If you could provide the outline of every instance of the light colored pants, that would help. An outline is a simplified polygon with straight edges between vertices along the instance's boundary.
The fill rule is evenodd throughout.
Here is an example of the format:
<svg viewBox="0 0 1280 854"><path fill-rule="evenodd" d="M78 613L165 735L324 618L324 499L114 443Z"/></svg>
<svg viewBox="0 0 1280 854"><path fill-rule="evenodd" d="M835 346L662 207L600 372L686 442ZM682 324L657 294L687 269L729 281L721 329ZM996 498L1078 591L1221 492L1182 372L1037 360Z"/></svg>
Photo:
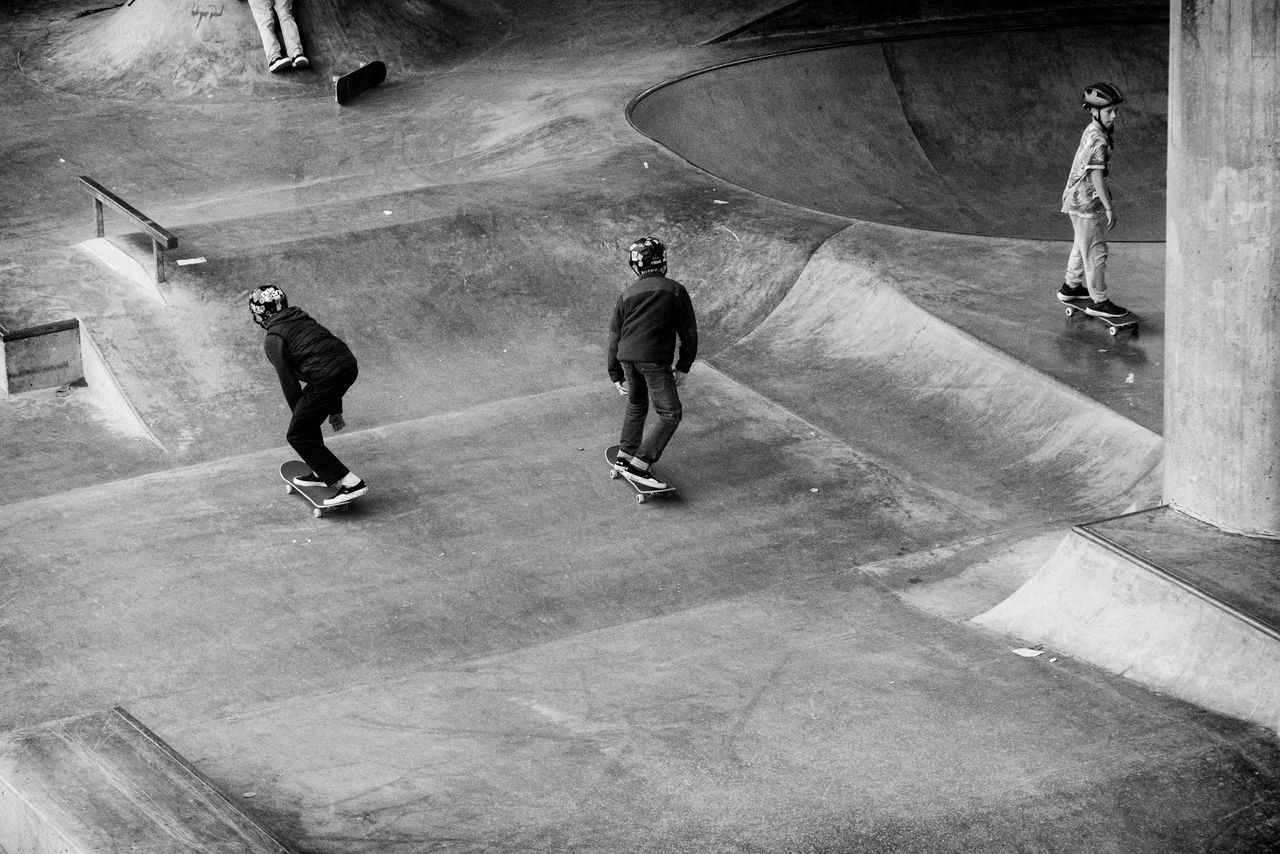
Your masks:
<svg viewBox="0 0 1280 854"><path fill-rule="evenodd" d="M303 54L303 50L300 33L293 15L293 0L247 0L257 25L268 62L278 56L294 57ZM276 33L276 21L277 17L279 22L279 31L285 45L283 50Z"/></svg>
<svg viewBox="0 0 1280 854"><path fill-rule="evenodd" d="M1100 302L1108 298L1105 274L1108 255L1108 247L1105 237L1106 217L1087 217L1069 213L1073 228L1074 237L1064 281L1071 286L1085 285L1094 301Z"/></svg>

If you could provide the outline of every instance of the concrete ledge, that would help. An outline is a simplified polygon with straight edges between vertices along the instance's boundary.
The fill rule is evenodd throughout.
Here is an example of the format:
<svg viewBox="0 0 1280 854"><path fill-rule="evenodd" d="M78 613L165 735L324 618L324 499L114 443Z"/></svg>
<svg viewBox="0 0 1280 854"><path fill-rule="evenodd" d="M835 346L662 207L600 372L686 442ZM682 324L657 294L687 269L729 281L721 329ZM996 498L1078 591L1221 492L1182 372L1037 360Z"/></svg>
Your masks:
<svg viewBox="0 0 1280 854"><path fill-rule="evenodd" d="M0 356L0 366L3 370L4 390L11 394L72 384L84 380L81 353L81 336L78 319L46 324L5 333L0 336L3 352Z"/></svg>
<svg viewBox="0 0 1280 854"><path fill-rule="evenodd" d="M1203 707L1280 731L1280 632L1198 586L1161 569L1158 565L1091 533L1086 526L1073 529L1042 568L1010 597L972 621L977 624L1058 650ZM1218 557L1209 551L1202 557L1209 564Z"/></svg>
<svg viewBox="0 0 1280 854"><path fill-rule="evenodd" d="M141 854L181 851L289 854L295 850L243 812L171 748L120 707L107 711L8 733L0 742L0 848L12 854L90 854L125 851Z"/></svg>

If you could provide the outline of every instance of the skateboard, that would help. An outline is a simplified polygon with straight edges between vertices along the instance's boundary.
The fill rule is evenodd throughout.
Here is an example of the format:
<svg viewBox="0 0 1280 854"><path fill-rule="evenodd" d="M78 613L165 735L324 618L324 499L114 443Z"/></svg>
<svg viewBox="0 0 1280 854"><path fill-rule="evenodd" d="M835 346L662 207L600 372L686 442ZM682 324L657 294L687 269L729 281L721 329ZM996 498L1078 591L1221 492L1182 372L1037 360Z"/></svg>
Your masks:
<svg viewBox="0 0 1280 854"><path fill-rule="evenodd" d="M337 489L333 487L307 487L297 486L292 483L293 478L311 473L311 469L305 463L295 460L283 463L280 467L280 474L286 485L286 494L299 493L312 507L312 515L316 518L320 518L327 512L338 510L344 511L348 509L353 502L349 501L342 504L327 506L321 502L337 493Z"/></svg>
<svg viewBox="0 0 1280 854"><path fill-rule="evenodd" d="M624 478L636 490L637 496L637 503L644 504L650 496L665 495L674 495L676 490L674 486L669 485L664 488L658 489L640 484L625 476L614 467L621 446L615 443L606 449L605 456L610 468L610 479Z"/></svg>
<svg viewBox="0 0 1280 854"><path fill-rule="evenodd" d="M375 60L364 65L353 71L335 78L335 97L338 105L345 105L361 94L381 84L386 78L387 68L383 62Z"/></svg>
<svg viewBox="0 0 1280 854"><path fill-rule="evenodd" d="M1065 306L1065 313L1069 318L1078 312L1089 317L1093 317L1107 325L1109 335L1116 336L1121 329L1132 329L1136 336L1142 318L1130 311L1119 317L1106 317L1089 315L1084 310L1085 306L1089 305L1091 301L1087 298L1078 298L1068 301L1061 301Z"/></svg>

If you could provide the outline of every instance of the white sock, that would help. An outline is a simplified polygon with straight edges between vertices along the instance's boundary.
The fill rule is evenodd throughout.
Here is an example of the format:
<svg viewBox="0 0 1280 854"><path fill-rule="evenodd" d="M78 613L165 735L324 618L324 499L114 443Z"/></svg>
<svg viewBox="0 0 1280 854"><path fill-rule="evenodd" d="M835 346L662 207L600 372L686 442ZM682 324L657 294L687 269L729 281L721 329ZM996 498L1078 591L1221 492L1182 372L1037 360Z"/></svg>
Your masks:
<svg viewBox="0 0 1280 854"><path fill-rule="evenodd" d="M357 485L361 482L361 478L356 475L352 472L350 472L341 479L341 485L349 487L353 487Z"/></svg>

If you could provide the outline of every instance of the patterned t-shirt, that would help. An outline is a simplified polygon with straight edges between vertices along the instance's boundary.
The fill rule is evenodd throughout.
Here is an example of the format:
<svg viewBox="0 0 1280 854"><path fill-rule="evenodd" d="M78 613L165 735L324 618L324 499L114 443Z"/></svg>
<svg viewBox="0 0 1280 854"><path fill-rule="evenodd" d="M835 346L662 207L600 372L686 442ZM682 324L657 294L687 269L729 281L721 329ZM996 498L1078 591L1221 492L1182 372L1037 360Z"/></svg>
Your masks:
<svg viewBox="0 0 1280 854"><path fill-rule="evenodd" d="M1105 131L1097 122L1091 122L1082 135L1062 197L1062 212L1081 216L1096 217L1103 215L1104 208L1093 185L1090 170L1101 169L1104 177L1108 174L1112 148Z"/></svg>

